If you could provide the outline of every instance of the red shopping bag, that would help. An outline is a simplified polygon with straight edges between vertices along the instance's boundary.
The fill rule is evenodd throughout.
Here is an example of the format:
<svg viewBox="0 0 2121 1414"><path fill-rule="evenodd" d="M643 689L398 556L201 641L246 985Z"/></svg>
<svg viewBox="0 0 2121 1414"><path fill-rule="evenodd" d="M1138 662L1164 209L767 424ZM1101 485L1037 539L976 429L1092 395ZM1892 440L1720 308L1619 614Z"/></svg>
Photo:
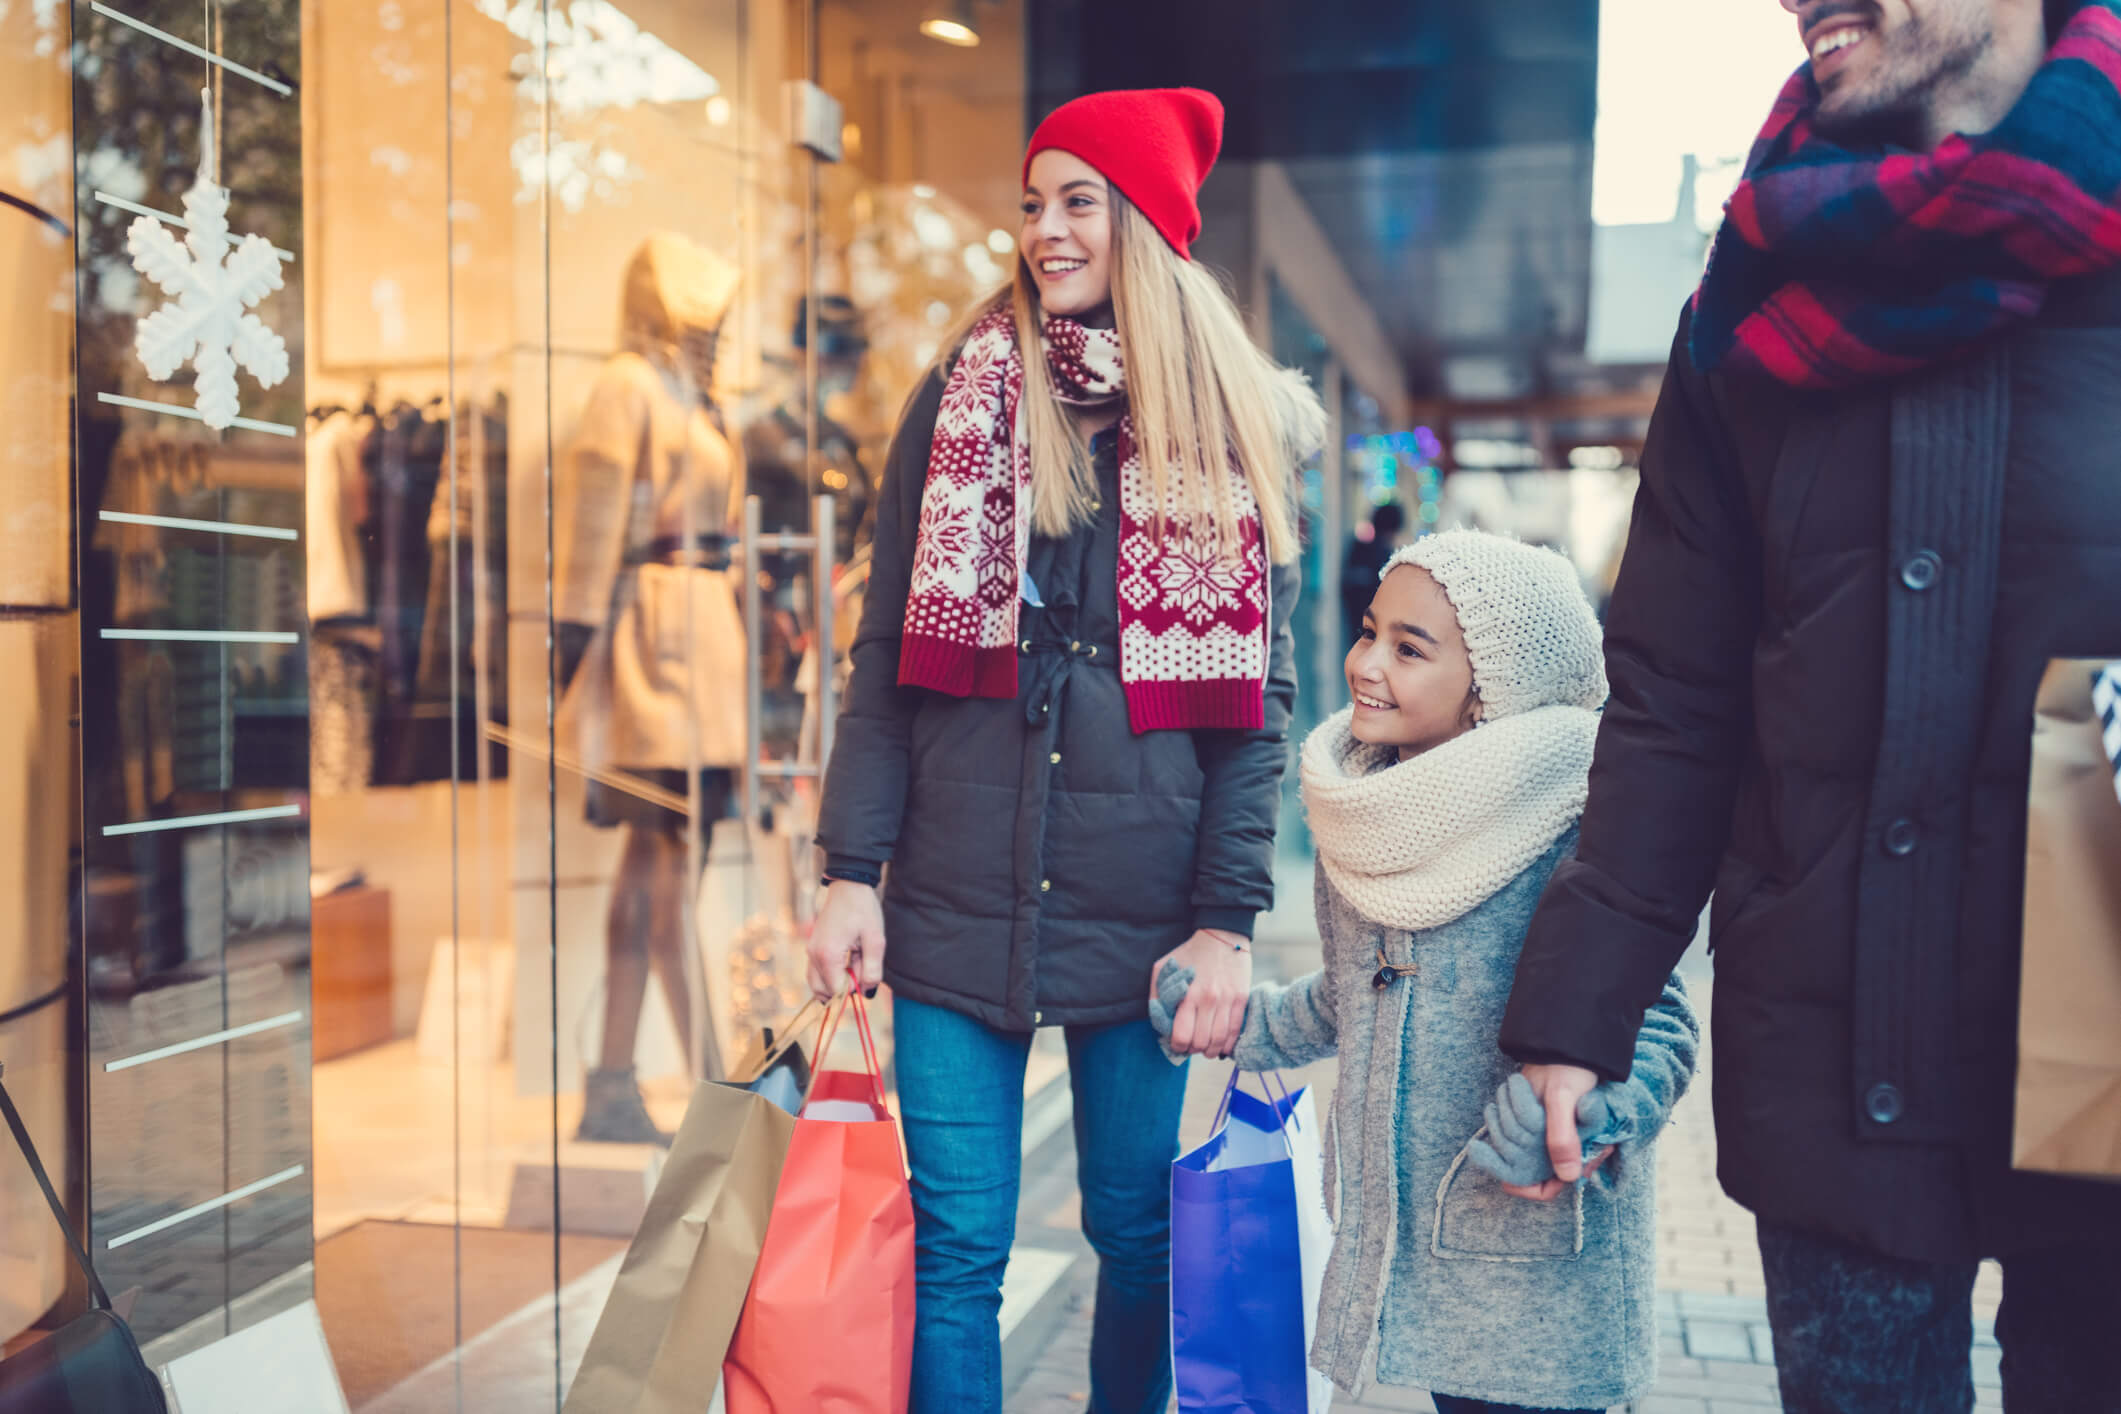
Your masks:
<svg viewBox="0 0 2121 1414"><path fill-rule="evenodd" d="M905 1414L909 1396L915 1304L913 1213L898 1130L885 1103L874 1041L859 990L833 1009L817 1049L821 1061L841 1017L851 1008L863 1044L866 1072L818 1071L798 1117L752 1284L722 1370L726 1414Z"/></svg>

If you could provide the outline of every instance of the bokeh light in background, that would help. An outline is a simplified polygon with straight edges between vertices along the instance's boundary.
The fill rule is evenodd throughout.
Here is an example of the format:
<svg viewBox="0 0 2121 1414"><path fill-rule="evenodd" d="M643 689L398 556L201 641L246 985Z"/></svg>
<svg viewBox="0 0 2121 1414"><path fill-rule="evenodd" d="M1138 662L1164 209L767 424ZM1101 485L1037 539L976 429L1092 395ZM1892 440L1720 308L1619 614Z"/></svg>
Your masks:
<svg viewBox="0 0 2121 1414"><path fill-rule="evenodd" d="M1410 431L1350 436L1346 443L1347 466L1361 479L1363 517L1376 507L1397 500L1407 511L1417 530L1435 526L1440 516L1442 442L1432 428L1423 425ZM1366 522L1354 530L1359 538L1369 537Z"/></svg>

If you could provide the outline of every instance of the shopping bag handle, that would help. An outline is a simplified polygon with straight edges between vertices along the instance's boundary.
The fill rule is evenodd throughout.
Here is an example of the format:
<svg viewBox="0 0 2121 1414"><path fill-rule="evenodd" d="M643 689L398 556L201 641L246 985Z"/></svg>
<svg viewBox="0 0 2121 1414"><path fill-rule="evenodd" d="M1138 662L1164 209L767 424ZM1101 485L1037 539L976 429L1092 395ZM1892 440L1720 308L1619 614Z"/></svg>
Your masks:
<svg viewBox="0 0 2121 1414"><path fill-rule="evenodd" d="M1289 1105L1290 1092L1279 1070L1260 1071L1262 1087L1269 1090L1267 1097L1271 1105L1274 1099L1272 1088L1278 1088L1281 1093L1281 1105L1277 1109L1278 1121L1276 1133L1282 1140L1286 1151L1293 1157L1293 1146L1288 1138L1287 1129L1294 1119L1293 1106ZM1211 1136L1221 1131L1226 1122L1243 1070L1233 1064L1230 1077L1210 1130Z"/></svg>
<svg viewBox="0 0 2121 1414"><path fill-rule="evenodd" d="M855 1016L874 1104L891 1129L902 1170L910 1172L909 1157L897 1121L892 1115L883 1089L879 1054L871 1027L865 998L857 978L853 978L854 985L840 998L829 1004L817 1051L817 1064L813 1066L810 1084L804 1095L803 1108L807 1107L818 1080L825 1070L824 1063L841 1018L851 1009Z"/></svg>
<svg viewBox="0 0 2121 1414"><path fill-rule="evenodd" d="M769 1067L789 1051L799 1045L801 1035L807 1030L811 1013L820 1010L822 1005L814 997L807 1000L781 1027L771 1028L773 1039L765 1048L761 1068Z"/></svg>
<svg viewBox="0 0 2121 1414"><path fill-rule="evenodd" d="M825 1067L824 1063L841 1021L850 1009L853 1013L874 1100L879 1107L888 1110L882 1084L881 1065L867 1010L866 1001L858 982L838 998L827 1004L810 1081L804 1096L806 1106Z"/></svg>

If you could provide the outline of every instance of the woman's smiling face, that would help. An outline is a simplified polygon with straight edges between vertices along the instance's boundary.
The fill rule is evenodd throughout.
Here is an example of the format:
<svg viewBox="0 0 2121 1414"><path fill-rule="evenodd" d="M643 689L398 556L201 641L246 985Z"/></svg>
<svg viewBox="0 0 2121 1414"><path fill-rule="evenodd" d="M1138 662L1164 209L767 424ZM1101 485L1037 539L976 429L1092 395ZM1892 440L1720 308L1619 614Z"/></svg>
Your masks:
<svg viewBox="0 0 2121 1414"><path fill-rule="evenodd" d="M1403 564L1386 574L1364 616L1364 625L1344 664L1354 707L1350 734L1365 744L1396 748L1404 761L1468 731L1478 721L1479 705L1474 694L1472 668L1457 614L1441 586L1424 568Z"/></svg>
<svg viewBox="0 0 2121 1414"><path fill-rule="evenodd" d="M1024 192L1019 247L1046 313L1080 318L1110 303L1112 282L1112 221L1109 182L1094 168L1071 153L1050 148L1037 154L1031 163Z"/></svg>

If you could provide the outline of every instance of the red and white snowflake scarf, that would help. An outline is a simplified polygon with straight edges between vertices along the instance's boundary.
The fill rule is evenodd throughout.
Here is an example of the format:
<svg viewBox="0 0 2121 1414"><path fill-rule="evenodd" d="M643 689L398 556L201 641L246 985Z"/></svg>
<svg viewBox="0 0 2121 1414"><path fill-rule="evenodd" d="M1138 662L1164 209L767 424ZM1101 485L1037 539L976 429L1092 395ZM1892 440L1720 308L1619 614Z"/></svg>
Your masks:
<svg viewBox="0 0 2121 1414"><path fill-rule="evenodd" d="M1022 399L1024 374L1011 308L1002 304L975 325L947 381L935 426L904 626L899 682L959 696L1014 698L1018 692L1019 606L1028 548L1031 464ZM1138 454L1130 415L1118 423L1121 536L1118 559L1119 668L1133 731L1209 727L1256 729L1263 725L1269 615L1269 579L1257 504L1240 467L1230 467L1243 554L1231 560L1212 541L1189 530L1174 486L1165 504L1161 538L1151 480ZM1045 321L1045 354L1060 397L1075 404L1107 401L1125 394L1118 334L1054 316Z"/></svg>

